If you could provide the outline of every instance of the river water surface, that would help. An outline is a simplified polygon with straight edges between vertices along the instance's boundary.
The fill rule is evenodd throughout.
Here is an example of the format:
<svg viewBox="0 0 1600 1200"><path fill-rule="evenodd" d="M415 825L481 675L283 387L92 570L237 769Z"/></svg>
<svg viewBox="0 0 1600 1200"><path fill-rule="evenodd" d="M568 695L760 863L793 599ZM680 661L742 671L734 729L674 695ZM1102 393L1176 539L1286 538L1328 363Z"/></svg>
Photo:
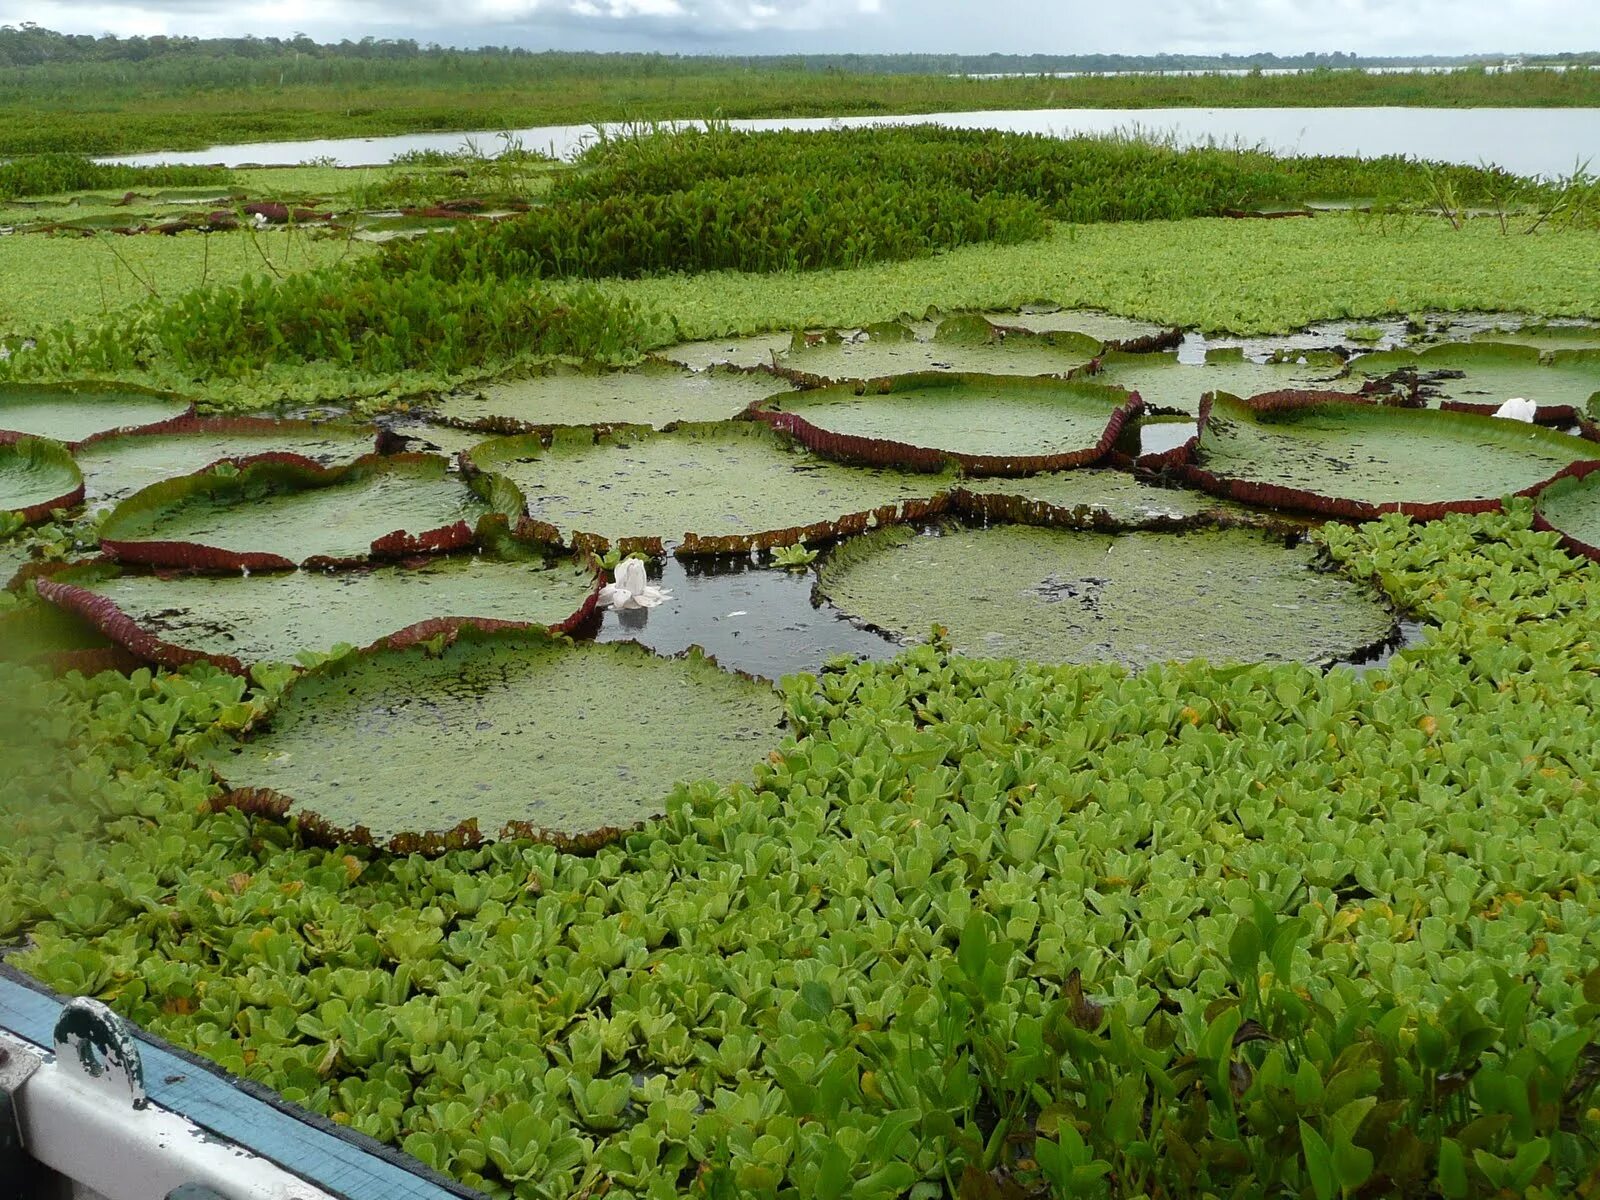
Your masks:
<svg viewBox="0 0 1600 1200"><path fill-rule="evenodd" d="M1470 165L1493 164L1522 175L1561 176L1591 159L1600 165L1600 109L1480 108L1345 108L1233 108L1083 109L959 112L902 116L758 119L728 122L735 128L753 130L800 129L932 123L950 127L1068 135L1136 132L1189 145L1211 142L1263 147L1281 152L1375 156L1395 154ZM162 152L105 158L101 161L137 164L289 164L328 159L341 166L381 165L410 150L461 150L469 141L491 154L505 143L495 130L223 145L198 151ZM510 132L524 146L568 158L596 137L595 126L532 126Z"/></svg>

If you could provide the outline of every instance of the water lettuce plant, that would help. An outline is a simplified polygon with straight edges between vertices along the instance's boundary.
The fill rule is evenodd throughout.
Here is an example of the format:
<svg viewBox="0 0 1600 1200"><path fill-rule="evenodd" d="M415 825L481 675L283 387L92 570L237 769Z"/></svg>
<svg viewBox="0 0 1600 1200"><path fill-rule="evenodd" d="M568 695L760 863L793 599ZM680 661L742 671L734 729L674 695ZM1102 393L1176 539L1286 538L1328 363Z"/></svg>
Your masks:
<svg viewBox="0 0 1600 1200"><path fill-rule="evenodd" d="M169 668L203 660L238 674L261 662L290 663L348 646L405 645L469 624L481 628L539 628L564 633L589 620L600 580L589 563L525 553L507 558L466 554L352 570L216 575L161 575L102 568L79 569L39 579L35 586L40 599L78 615L135 656Z"/></svg>
<svg viewBox="0 0 1600 1200"><path fill-rule="evenodd" d="M1491 417L1358 403L1333 393L1283 391L1242 400L1221 394L1206 397L1201 406L1197 462L1175 468L1180 476L1212 493L1248 503L1357 518L1398 510L1423 516L1496 509L1507 494L1532 495L1579 464L1600 458L1600 448L1578 437Z"/></svg>
<svg viewBox="0 0 1600 1200"><path fill-rule="evenodd" d="M385 1139L496 1198L712 1195L992 1196L995 1188L1091 1197L1386 1194L1548 1200L1582 1193L1600 1156L1593 1062L1600 998L1594 944L1600 909L1587 873L1596 826L1597 597L1594 568L1563 553L1520 501L1508 513L1324 528L1326 551L1429 624L1427 639L1365 677L1297 666L1056 667L967 659L927 645L898 660L792 680L785 693L792 735L746 785L678 787L660 820L589 855L521 841L454 850L432 859L304 844L289 824L211 808L218 786L182 758L194 738L246 725L274 693L209 669L50 681L0 666L0 742L28 745L0 785L0 936L27 943L10 961L64 991L103 996L135 1021L350 1127Z"/></svg>
<svg viewBox="0 0 1600 1200"><path fill-rule="evenodd" d="M1122 390L1085 382L964 374L927 373L898 376L862 385L835 385L753 403L748 415L794 437L798 442L825 456L869 466L939 470L952 460L970 475L1017 475L1089 465L1108 455L1127 423L1140 415L1142 402Z"/></svg>
<svg viewBox="0 0 1600 1200"><path fill-rule="evenodd" d="M262 456L238 468L227 463L213 470L154 484L120 502L100 525L101 549L117 561L155 566L221 569L291 569L297 566L324 566L453 550L472 544L488 523L514 521L520 513L521 499L505 480L476 473L463 476L451 473L444 459L422 454L367 455L348 464L328 468L291 455Z"/></svg>
<svg viewBox="0 0 1600 1200"><path fill-rule="evenodd" d="M1396 630L1393 614L1364 587L1317 568L1312 547L1285 548L1284 538L1242 529L1199 529L1186 533L1132 532L1116 535L1005 525L980 530L943 526L923 531L892 527L836 547L820 567L818 591L850 616L910 640L937 626L960 653L1052 663L1112 661L1138 667L1160 662L1202 659L1217 663L1293 660L1326 664L1388 641Z"/></svg>
<svg viewBox="0 0 1600 1200"><path fill-rule="evenodd" d="M679 554L727 553L842 537L882 523L916 519L938 508L937 498L952 485L953 475L850 468L823 460L783 435L755 422L681 425L668 432L629 427L607 431L559 428L546 437L530 435L493 439L469 452L476 467L506 476L526 496L528 517L523 531L544 540L605 551L613 546L659 556L669 545Z"/></svg>
<svg viewBox="0 0 1600 1200"><path fill-rule="evenodd" d="M462 630L446 644L374 651L333 660L300 676L243 737L209 741L193 753L216 770L230 791L217 804L293 818L298 828L334 844L369 841L403 850L430 835L445 846L490 837L540 837L575 846L602 844L661 811L661 800L678 779L740 779L777 742L782 703L768 686L736 677L695 653L669 660L629 644L580 644L527 632Z"/></svg>
<svg viewBox="0 0 1600 1200"><path fill-rule="evenodd" d="M0 443L0 513L15 514L14 521L23 524L46 520L55 509L69 508L81 502L84 494L83 476L67 449L59 443L43 439L24 437L10 443Z"/></svg>

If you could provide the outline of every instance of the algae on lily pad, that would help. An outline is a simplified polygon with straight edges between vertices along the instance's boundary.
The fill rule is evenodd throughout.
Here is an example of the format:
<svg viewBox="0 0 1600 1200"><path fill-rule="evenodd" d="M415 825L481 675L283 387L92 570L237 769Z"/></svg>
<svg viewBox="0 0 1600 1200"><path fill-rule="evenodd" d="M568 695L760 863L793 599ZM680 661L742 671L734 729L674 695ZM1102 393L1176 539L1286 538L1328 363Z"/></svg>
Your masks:
<svg viewBox="0 0 1600 1200"><path fill-rule="evenodd" d="M1600 562L1600 470L1592 470L1581 476L1574 476L1558 481L1539 495L1536 504L1536 526L1542 529L1554 530L1561 535L1564 545L1570 550Z"/></svg>
<svg viewBox="0 0 1600 1200"><path fill-rule="evenodd" d="M51 438L73 448L94 437L148 426L178 418L190 412L189 402L161 393L143 391L126 385L63 385L0 383L0 441L19 436Z"/></svg>
<svg viewBox="0 0 1600 1200"><path fill-rule="evenodd" d="M230 788L258 797L262 791L288 800L288 811L346 833L364 829L380 845L405 846L403 835L444 834L472 821L483 836L540 832L579 844L594 844L661 813L668 793L678 780L742 781L780 741L781 701L771 688L723 671L699 654L664 659L632 644L572 643L531 634L479 634L467 631L437 655L415 648L353 656L306 673L292 684L264 727L242 741L215 742L202 755Z"/></svg>
<svg viewBox="0 0 1600 1200"><path fill-rule="evenodd" d="M1214 662L1302 661L1327 664L1388 640L1395 618L1369 592L1345 577L1318 571L1310 547L1285 548L1283 538L1243 529L1105 534L1005 525L986 529L944 528L926 533L904 528L883 530L838 547L821 567L819 592L844 612L899 636L920 640L935 623L946 628L954 648L966 654L1057 663L1115 662L1136 668L1162 661L1204 658Z"/></svg>
<svg viewBox="0 0 1600 1200"><path fill-rule="evenodd" d="M934 371L949 371L1028 376L1065 375L1088 364L1103 349L1097 340L1071 332L1032 333L1024 330L1003 330L976 314L962 314L939 323L931 338L923 338L908 326L896 323L857 330L795 335L791 348L779 361L779 370L809 382L863 380Z"/></svg>
<svg viewBox="0 0 1600 1200"><path fill-rule="evenodd" d="M908 466L931 470L950 457L968 471L989 474L1019 474L1081 466L1098 460L1110 451L1127 420L1137 415L1138 405L1122 390L1063 379L925 372L858 385L838 385L772 398L751 411L752 415L830 457L877 466Z"/></svg>
<svg viewBox="0 0 1600 1200"><path fill-rule="evenodd" d="M84 487L83 477L69 452L59 443L42 439L22 438L10 444L0 443L0 512L16 512L25 524L43 520L55 509L70 507L82 500Z"/></svg>
<svg viewBox="0 0 1600 1200"><path fill-rule="evenodd" d="M714 421L734 418L753 402L793 388L791 383L770 373L719 368L693 371L673 363L651 362L631 370L599 371L563 367L488 384L474 392L449 395L431 407L440 417L493 432L511 433L558 425L606 425L629 424L659 427L678 422Z"/></svg>
<svg viewBox="0 0 1600 1200"><path fill-rule="evenodd" d="M170 423L158 432L129 434L96 440L75 455L85 477L86 498L93 507L106 507L151 484L195 472L226 459L240 459L265 454L292 454L326 466L347 462L373 452L377 430L371 427L293 420L280 421L260 418L196 418Z"/></svg>
<svg viewBox="0 0 1600 1200"><path fill-rule="evenodd" d="M1332 353L1308 351L1291 361L1256 362L1235 348L1208 351L1204 366L1181 364L1176 354L1106 354L1092 380L1138 393L1147 407L1196 414L1203 396L1215 390L1242 397L1288 389L1358 392L1368 380L1343 377L1344 361Z"/></svg>
<svg viewBox="0 0 1600 1200"><path fill-rule="evenodd" d="M1199 463L1178 470L1197 486L1245 502L1364 519L1394 509L1429 518L1451 511L1489 511L1507 494L1531 494L1576 463L1600 458L1600 447L1579 438L1518 422L1476 415L1353 403L1315 392L1257 397L1252 404L1224 395L1209 398L1200 418Z"/></svg>
<svg viewBox="0 0 1600 1200"><path fill-rule="evenodd" d="M327 653L340 644L365 647L406 631L429 636L458 624L538 626L563 633L575 627L593 611L598 578L589 566L569 559L505 559L458 554L404 566L388 565L334 572L311 571L253 574L161 576L104 570L39 581L39 596L84 618L134 654L162 665L178 666L201 657L234 672L261 661L293 662L301 652Z"/></svg>
<svg viewBox="0 0 1600 1200"><path fill-rule="evenodd" d="M501 480L454 475L440 457L411 455L368 456L341 467L319 468L307 463L261 460L237 469L230 467L155 484L119 503L101 527L102 550L118 560L161 566L231 569L277 569L451 550L472 543L479 520L495 510L514 520L520 501Z"/></svg>
<svg viewBox="0 0 1600 1200"><path fill-rule="evenodd" d="M1351 369L1355 375L1376 376L1398 371L1416 372L1421 398L1431 404L1473 408L1490 414L1507 400L1517 396L1534 401L1541 421L1568 422L1600 393L1600 350L1567 349L1545 358L1535 346L1491 342L1437 344L1420 352L1390 351L1355 359Z"/></svg>
<svg viewBox="0 0 1600 1200"><path fill-rule="evenodd" d="M535 435L494 439L472 450L468 458L480 468L506 476L525 496L533 532L549 540L659 550L672 543L684 554L738 551L840 536L883 523L927 515L954 480L948 475L851 468L826 461L757 422L685 425L669 433L634 428L601 434L588 430L556 430L548 444Z"/></svg>

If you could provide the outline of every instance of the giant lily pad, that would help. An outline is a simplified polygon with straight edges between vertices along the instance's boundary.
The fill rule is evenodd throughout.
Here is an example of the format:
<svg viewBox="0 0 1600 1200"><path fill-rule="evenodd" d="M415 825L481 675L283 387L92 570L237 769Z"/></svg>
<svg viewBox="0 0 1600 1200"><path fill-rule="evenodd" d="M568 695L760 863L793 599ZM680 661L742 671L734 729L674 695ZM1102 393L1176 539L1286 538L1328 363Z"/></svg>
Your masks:
<svg viewBox="0 0 1600 1200"><path fill-rule="evenodd" d="M172 577L111 571L88 571L80 582L65 577L38 581L39 597L79 615L128 650L155 663L176 667L201 658L235 672L259 661L293 661L300 652L324 653L341 644L360 646L427 637L467 623L481 627L536 626L566 633L591 616L599 583L592 568L571 560L514 560L460 555L430 559L420 564L334 572L310 571L248 575L188 575Z"/></svg>
<svg viewBox="0 0 1600 1200"><path fill-rule="evenodd" d="M1309 351L1289 361L1256 362L1234 347L1207 351L1205 365L1185 365L1173 354L1106 354L1093 380L1137 392L1148 407L1197 414L1202 397L1213 390L1243 396L1289 389L1358 392L1367 381L1363 378L1343 378L1344 361L1335 354Z"/></svg>
<svg viewBox="0 0 1600 1200"><path fill-rule="evenodd" d="M1534 322L1510 329L1502 328L1476 332L1471 336L1474 341L1528 346L1546 352L1569 350L1600 349L1600 325L1585 323Z"/></svg>
<svg viewBox="0 0 1600 1200"><path fill-rule="evenodd" d="M302 458L259 459L240 469L219 469L153 485L119 503L101 527L102 550L118 560L158 566L228 569L287 569L299 565L338 565L367 559L446 551L473 543L477 524L493 511L514 519L521 502L503 482L480 476L465 478L450 473L446 461L429 455L367 456L343 467L324 468Z"/></svg>
<svg viewBox="0 0 1600 1200"><path fill-rule="evenodd" d="M75 385L0 384L0 442L23 436L51 438L74 448L93 438L144 427L181 417L193 411L187 402L166 394L144 391L128 385L79 384Z"/></svg>
<svg viewBox="0 0 1600 1200"><path fill-rule="evenodd" d="M1373 596L1347 578L1318 571L1309 547L1286 549L1282 538L1240 529L1169 533L1140 532L1113 535L1000 525L991 529L884 530L840 546L821 567L819 591L845 612L902 637L921 638L935 623L948 629L953 646L964 653L1050 662L1114 661L1133 667L1170 660L1334 662L1389 639L1395 619Z"/></svg>
<svg viewBox="0 0 1600 1200"><path fill-rule="evenodd" d="M69 507L81 501L84 494L83 477L68 451L58 443L41 439L24 438L9 444L0 443L0 512L16 512L25 523L43 520L55 509Z"/></svg>
<svg viewBox="0 0 1600 1200"><path fill-rule="evenodd" d="M782 704L770 688L729 674L697 654L670 660L629 644L573 644L529 634L465 633L437 656L416 649L379 651L310 671L293 683L266 726L245 741L215 744L204 757L245 804L298 814L304 827L371 839L396 849L410 848L427 835L472 834L467 822L488 837L542 833L559 841L594 844L659 813L675 780L739 780L777 743Z"/></svg>
<svg viewBox="0 0 1600 1200"><path fill-rule="evenodd" d="M1107 351L1142 352L1175 348L1184 336L1181 329L1094 310L1075 310L1037 306L1014 312L992 312L984 314L991 323L1002 328L1026 330L1037 333L1074 333L1101 342Z"/></svg>
<svg viewBox="0 0 1600 1200"><path fill-rule="evenodd" d="M631 370L602 372L560 368L484 386L480 392L451 394L433 407L440 417L494 433L526 432L555 425L601 425L632 424L659 427L678 422L712 421L733 418L754 402L793 386L770 373L727 369L689 370L678 365L657 362Z"/></svg>
<svg viewBox="0 0 1600 1200"><path fill-rule="evenodd" d="M604 548L613 543L657 553L672 542L680 554L731 552L839 536L897 520L919 518L933 512L952 481L951 476L850 468L827 462L757 422L681 426L667 434L638 428L599 433L588 430L557 430L548 442L532 435L491 440L469 452L476 466L508 477L527 498L530 533L548 540Z"/></svg>
<svg viewBox="0 0 1600 1200"><path fill-rule="evenodd" d="M752 408L751 415L796 437L800 442L826 456L869 465L936 469L952 458L970 473L1015 475L1087 465L1108 454L1127 420L1137 416L1142 405L1119 389L1066 380L926 372L858 385L839 385L769 399Z"/></svg>
<svg viewBox="0 0 1600 1200"><path fill-rule="evenodd" d="M749 368L773 365L792 345L793 335L788 333L765 334L681 343L657 352L659 357L695 370L718 366Z"/></svg>
<svg viewBox="0 0 1600 1200"><path fill-rule="evenodd" d="M1221 395L1206 398L1200 417L1199 464L1177 468L1189 481L1212 492L1244 502L1358 518L1399 510L1425 519L1451 512L1494 512L1507 494L1533 494L1577 463L1600 457L1600 449L1582 439L1513 421L1475 415L1352 403L1339 396L1317 393L1286 393L1254 397L1248 402Z"/></svg>
<svg viewBox="0 0 1600 1200"><path fill-rule="evenodd" d="M926 339L907 326L895 323L858 330L795 335L790 349L778 362L779 371L804 383L851 381L934 371L952 371L1029 376L1064 375L1089 363L1103 348L1097 340L1072 332L1035 333L998 327L974 313L945 319Z"/></svg>
<svg viewBox="0 0 1600 1200"><path fill-rule="evenodd" d="M1538 497L1535 524L1537 528L1559 532L1567 549L1600 562L1600 465L1592 469L1581 470L1549 487Z"/></svg>
<svg viewBox="0 0 1600 1200"><path fill-rule="evenodd" d="M993 520L1076 529L1180 529L1218 520L1249 523L1258 519L1254 512L1202 492L1147 484L1127 472L1098 467L1003 480L976 480L965 482L951 495L952 508L963 515L987 521Z"/></svg>
<svg viewBox="0 0 1600 1200"><path fill-rule="evenodd" d="M1432 404L1456 410L1492 414L1507 398L1525 397L1537 405L1537 421L1569 425L1594 396L1600 395L1600 350L1563 350L1545 359L1534 346L1484 342L1439 344L1419 352L1389 351L1357 358L1352 364L1353 375L1378 376L1399 372L1416 373L1420 398Z"/></svg>
<svg viewBox="0 0 1600 1200"><path fill-rule="evenodd" d="M93 507L106 507L154 483L202 470L224 460L237 460L267 454L292 454L326 466L351 461L375 450L376 429L362 426L252 418L194 418L165 423L156 430L98 439L78 452L77 460L84 473L87 499Z"/></svg>

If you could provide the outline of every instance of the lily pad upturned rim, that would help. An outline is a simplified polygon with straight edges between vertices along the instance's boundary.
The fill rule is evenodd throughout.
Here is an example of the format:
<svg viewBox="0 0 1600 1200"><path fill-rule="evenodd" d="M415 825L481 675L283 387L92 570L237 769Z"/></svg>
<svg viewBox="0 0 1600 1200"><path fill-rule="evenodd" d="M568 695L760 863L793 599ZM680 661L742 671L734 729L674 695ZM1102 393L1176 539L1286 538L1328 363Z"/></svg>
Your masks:
<svg viewBox="0 0 1600 1200"><path fill-rule="evenodd" d="M35 586L38 597L78 617L142 662L176 670L203 661L231 674L247 676L251 664L233 656L192 649L163 640L107 596L88 588L82 570L68 570L55 577L37 579ZM568 635L594 618L605 576L596 568L593 584L578 610L555 625L498 618L441 615L417 621L358 648L357 653L369 654L385 649L403 649L444 635L451 642L468 627L482 631L543 632L553 635ZM119 569L111 563L89 568L97 579Z"/></svg>
<svg viewBox="0 0 1600 1200"><path fill-rule="evenodd" d="M738 534L706 535L687 530L671 552L678 558L735 554L805 543L827 542L853 536L881 525L921 520L944 511L948 487L923 498L910 498L802 526ZM683 434L710 434L726 438L768 436L790 441L798 440L761 422L760 421L683 422L661 430L648 426L563 426L542 432L490 439L462 454L462 465L470 471L494 472L494 454L519 458L549 454L558 440L582 447L586 438L593 447L621 436L637 442ZM529 515L525 506L514 533L524 541L598 555L616 550L624 555L637 554L660 558L668 553L663 537L648 535L608 539L602 535L575 529L568 537L556 524Z"/></svg>
<svg viewBox="0 0 1600 1200"><path fill-rule="evenodd" d="M5 510L16 513L24 524L29 525L48 519L54 510L74 507L83 501L85 494L85 483L81 470L64 444L50 439L27 436L5 441L0 439L0 455L23 457L44 461L63 472L63 482L75 481L74 485L58 496L16 509Z"/></svg>
<svg viewBox="0 0 1600 1200"><path fill-rule="evenodd" d="M83 381L55 381L36 383L29 381L10 381L0 388L0 444L10 444L24 438L39 438L36 434L4 429L4 396L8 387L31 392L54 393L72 397L88 394L122 394L169 400L186 406L183 411L157 421L140 425L122 426L99 431L77 440L50 439L74 451L110 438L138 433L163 431L164 426L196 417L195 402L178 394L137 384L98 380Z"/></svg>
<svg viewBox="0 0 1600 1200"><path fill-rule="evenodd" d="M1569 533L1553 523L1544 514L1542 502L1547 499L1554 498L1583 486L1590 475L1600 471L1600 461L1577 464L1575 469L1552 483L1540 493L1534 512L1532 525L1535 530L1542 532L1552 532L1558 535L1562 547L1569 552L1600 563L1600 546L1583 540Z"/></svg>
<svg viewBox="0 0 1600 1200"><path fill-rule="evenodd" d="M475 543L486 520L515 520L521 495L507 479L482 472L464 472L462 484L478 493L492 509L474 525L463 518L444 526L415 533L400 529L373 540L366 555L346 556L313 555L297 562L277 553L229 550L196 542L128 539L114 536L118 523L130 515L173 505L195 497L237 494L253 483L266 481L289 491L317 490L407 469L442 477L450 471L448 461L436 455L409 452L397 454L368 454L344 464L325 466L304 456L288 453L268 453L247 458L234 474L223 475L211 469L150 485L115 505L101 528L101 553L119 562L178 569L223 570L293 570L299 568L339 568L362 564L373 559L392 559L459 550Z"/></svg>
<svg viewBox="0 0 1600 1200"><path fill-rule="evenodd" d="M549 845L565 853L591 854L641 830L660 816L646 817L625 826L606 826L584 833L570 834L520 821L507 822L496 834L484 834L476 817L466 818L449 830L399 834L382 840L363 825L340 827L304 805L290 813L297 800L285 793L265 787L231 787L213 767L213 776L222 789L209 803L211 813L234 811L281 821L293 821L300 840L306 845L330 848L347 845L362 846L390 854L436 856L455 850L476 848L490 841L520 840ZM271 725L275 712L300 683L343 670L352 663L387 651L427 653L418 641L396 646L375 645L298 673L285 687L271 708L254 716L236 735L209 732L189 750L190 759L203 767L202 753L225 740L247 741L252 734ZM585 643L597 652L638 655L649 659L701 663L745 681L775 691L770 682L726 667L696 644L672 655L660 655L631 640L605 643ZM492 644L500 639L576 645L571 638L539 629L480 628L468 625L442 631L448 647L462 642ZM779 729L787 721L780 716Z"/></svg>
<svg viewBox="0 0 1600 1200"><path fill-rule="evenodd" d="M953 462L970 475L1016 476L1077 468L1098 463L1110 453L1126 424L1143 413L1144 403L1137 393L1093 383L1050 376L1001 376L972 372L917 372L868 381L849 382L756 401L746 409L745 416L792 436L809 450L835 460L872 467L940 471ZM1011 389L1044 391L1067 387L1086 388L1105 393L1109 401L1117 392L1126 398L1113 405L1098 440L1091 446L1058 453L1005 455L975 454L918 445L908 440L869 437L826 430L800 414L776 407L787 401L803 404L823 393L866 395L886 395L917 389L953 388L975 384Z"/></svg>
<svg viewBox="0 0 1600 1200"><path fill-rule="evenodd" d="M1367 520L1397 512L1422 521L1435 520L1452 513L1475 514L1498 512L1503 508L1503 497L1480 497L1428 502L1389 501L1378 504L1328 495L1296 487L1243 480L1210 471L1196 461L1214 409L1220 407L1236 418L1254 423L1264 416L1309 413L1321 410L1382 414L1381 419L1462 423L1501 420L1474 414L1445 412L1375 404L1370 398L1338 392L1288 390L1242 398L1219 392L1208 393L1201 400L1197 436L1185 444L1186 458L1170 467L1183 480L1210 493L1251 505L1289 509L1346 519ZM1581 459L1516 492L1514 496L1529 497L1593 464Z"/></svg>

